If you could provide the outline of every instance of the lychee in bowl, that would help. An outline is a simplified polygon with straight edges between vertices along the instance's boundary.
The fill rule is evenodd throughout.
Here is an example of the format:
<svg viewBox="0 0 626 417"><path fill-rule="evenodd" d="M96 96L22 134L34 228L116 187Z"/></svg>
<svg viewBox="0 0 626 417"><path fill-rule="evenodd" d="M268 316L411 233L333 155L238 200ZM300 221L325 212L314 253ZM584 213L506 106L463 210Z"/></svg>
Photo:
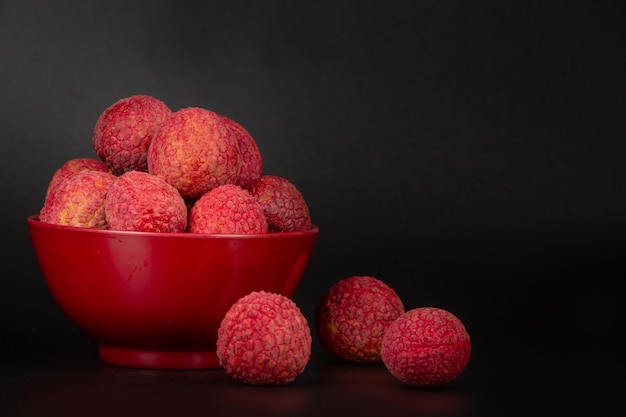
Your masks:
<svg viewBox="0 0 626 417"><path fill-rule="evenodd" d="M95 343L101 360L109 364L140 368L165 369L208 369L221 367L215 352L218 327L227 310L241 297L253 291L264 290L292 297L300 282L311 256L319 230L315 225L308 231L249 235L221 235L213 234L129 232L62 226L40 222L37 214L27 218L32 245L44 279L55 302L71 322Z"/></svg>

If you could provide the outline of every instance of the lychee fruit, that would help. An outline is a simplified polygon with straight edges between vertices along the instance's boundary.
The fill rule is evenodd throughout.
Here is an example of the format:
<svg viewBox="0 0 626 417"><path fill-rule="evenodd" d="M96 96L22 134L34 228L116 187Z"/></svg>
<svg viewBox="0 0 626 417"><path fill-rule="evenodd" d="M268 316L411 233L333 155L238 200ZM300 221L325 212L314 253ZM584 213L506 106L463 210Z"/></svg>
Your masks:
<svg viewBox="0 0 626 417"><path fill-rule="evenodd" d="M221 115L206 109L195 107L187 107L174 112L164 122L153 139L148 150L148 172L162 178L175 187L184 198L197 198L217 186L236 182L239 173L240 157L237 137Z"/></svg>
<svg viewBox="0 0 626 417"><path fill-rule="evenodd" d="M268 232L268 226L265 216L261 207L248 191L235 184L226 184L216 187L207 192L198 199L189 210L188 231L192 233L237 234L259 234Z"/></svg>
<svg viewBox="0 0 626 417"><path fill-rule="evenodd" d="M161 178L142 171L128 171L117 178L111 185L105 201L105 212L110 230L153 232L185 232L187 225L187 205L176 189Z"/></svg>
<svg viewBox="0 0 626 417"><path fill-rule="evenodd" d="M253 195L262 207L268 222L268 227L270 232L295 232L309 230L311 227L311 215L307 204L302 194L294 184L284 177L273 175L265 175L252 182L248 188Z"/></svg>
<svg viewBox="0 0 626 417"><path fill-rule="evenodd" d="M296 304L285 295L263 291L253 291L233 304L223 318L218 329L216 353L225 372L235 380L252 385L281 385L292 381L303 372L310 359L312 338L308 322Z"/></svg>
<svg viewBox="0 0 626 417"><path fill-rule="evenodd" d="M39 218L41 222L78 227L106 229L107 223L105 212L105 200L109 188L116 178L112 173L99 171L84 171L70 176L51 189L50 193L46 196L43 206L40 211Z"/></svg>
<svg viewBox="0 0 626 417"><path fill-rule="evenodd" d="M404 305L395 291L383 281L372 276L352 276L339 281L326 291L316 309L316 330L321 344L328 352L337 357L348 362L375 363L381 362L381 347L383 335L389 325L404 312Z"/></svg>
<svg viewBox="0 0 626 417"><path fill-rule="evenodd" d="M164 102L150 95L133 95L119 100L110 106L101 113L96 122L93 133L92 142L97 155L111 170L114 174L118 175L131 170L148 171L147 158L147 152L150 144L159 127L171 113L170 109Z"/></svg>
<svg viewBox="0 0 626 417"><path fill-rule="evenodd" d="M235 183L245 188L257 179L261 177L263 167L262 158L258 145L252 135L241 125L237 122L225 116L222 116L224 121L233 134L237 138L240 155L240 165L237 177Z"/></svg>
<svg viewBox="0 0 626 417"><path fill-rule="evenodd" d="M61 182L74 174L81 172L92 171L109 172L107 165L101 160L93 158L75 158L67 161L55 171L47 187L46 196L49 195L50 191Z"/></svg>
<svg viewBox="0 0 626 417"><path fill-rule="evenodd" d="M471 344L469 335L464 325L458 317L446 310L433 307L421 307L407 311L389 326L382 339L381 357L384 364L391 374L401 381L411 386L425 388L442 386L456 379L465 369L471 354Z"/></svg>

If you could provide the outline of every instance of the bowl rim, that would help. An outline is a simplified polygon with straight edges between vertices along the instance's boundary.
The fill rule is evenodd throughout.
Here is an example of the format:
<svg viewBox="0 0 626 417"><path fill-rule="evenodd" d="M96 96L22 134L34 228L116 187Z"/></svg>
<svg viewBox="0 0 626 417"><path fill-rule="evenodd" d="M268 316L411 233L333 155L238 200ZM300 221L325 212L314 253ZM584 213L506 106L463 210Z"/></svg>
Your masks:
<svg viewBox="0 0 626 417"><path fill-rule="evenodd" d="M257 239L280 238L291 238L317 235L319 231L318 225L312 224L310 229L304 231L290 232L274 232L250 234L230 234L175 232L152 232L130 231L92 228L62 225L41 222L39 218L39 214L33 214L26 217L28 224L34 227L58 230L65 230L83 233L107 235L120 235L144 237L176 238L191 239L204 239L208 238L223 239Z"/></svg>

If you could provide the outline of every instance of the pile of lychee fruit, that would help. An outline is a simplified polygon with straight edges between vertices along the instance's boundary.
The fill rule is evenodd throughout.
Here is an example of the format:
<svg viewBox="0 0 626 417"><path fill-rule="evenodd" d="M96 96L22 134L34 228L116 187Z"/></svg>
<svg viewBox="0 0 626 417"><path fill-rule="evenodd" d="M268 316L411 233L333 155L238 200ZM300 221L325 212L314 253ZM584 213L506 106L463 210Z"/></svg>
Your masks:
<svg viewBox="0 0 626 417"><path fill-rule="evenodd" d="M139 94L123 98L106 108L97 119L92 136L93 147L97 157L76 158L67 161L52 174L39 216L41 222L68 226L142 232L249 234L304 231L311 228L311 216L303 195L294 184L284 177L276 175L263 175L262 157L256 141L246 129L231 118L201 107L187 107L172 111L164 102L153 96Z"/></svg>
<svg viewBox="0 0 626 417"><path fill-rule="evenodd" d="M160 100L150 95L134 95L119 100L104 110L97 120L93 134L93 146L98 158L72 158L56 170L50 181L39 217L41 222L78 227L144 232L249 234L305 231L312 227L310 209L297 187L284 177L263 174L262 158L257 143L246 129L234 120L210 110L198 107L189 107L173 111ZM315 313L315 330L323 347L338 359L356 363L383 363L394 377L413 387L435 387L449 383L463 372L470 358L471 346L467 330L456 316L442 308L420 307L406 311L403 302L390 286L375 277L355 275L338 281L322 297ZM257 385L279 385L291 382L304 371L310 358L312 338L308 322L296 304L285 295L256 291L238 299L226 313L218 329L216 353L225 372L239 382Z"/></svg>

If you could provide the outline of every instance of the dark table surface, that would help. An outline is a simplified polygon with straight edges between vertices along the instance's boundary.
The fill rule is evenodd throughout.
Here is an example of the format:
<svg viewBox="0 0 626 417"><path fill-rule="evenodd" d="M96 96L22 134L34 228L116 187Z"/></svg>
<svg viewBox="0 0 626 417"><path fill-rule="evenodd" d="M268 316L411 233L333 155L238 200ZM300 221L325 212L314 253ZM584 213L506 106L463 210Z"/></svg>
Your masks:
<svg viewBox="0 0 626 417"><path fill-rule="evenodd" d="M417 389L406 386L392 377L383 365L350 364L335 359L316 345L306 370L291 383L283 386L260 387L241 384L234 381L221 370L199 370L191 371L135 369L108 365L100 361L93 343L75 331L58 334L24 333L5 335L0 352L0 416L159 416L163 415L198 416L232 415L279 416L389 415L394 416L519 416L587 415L592 416L624 415L624 366L621 352L606 350L540 348L540 344L533 346L504 346L488 350L478 344L464 373L445 387L434 389Z"/></svg>

